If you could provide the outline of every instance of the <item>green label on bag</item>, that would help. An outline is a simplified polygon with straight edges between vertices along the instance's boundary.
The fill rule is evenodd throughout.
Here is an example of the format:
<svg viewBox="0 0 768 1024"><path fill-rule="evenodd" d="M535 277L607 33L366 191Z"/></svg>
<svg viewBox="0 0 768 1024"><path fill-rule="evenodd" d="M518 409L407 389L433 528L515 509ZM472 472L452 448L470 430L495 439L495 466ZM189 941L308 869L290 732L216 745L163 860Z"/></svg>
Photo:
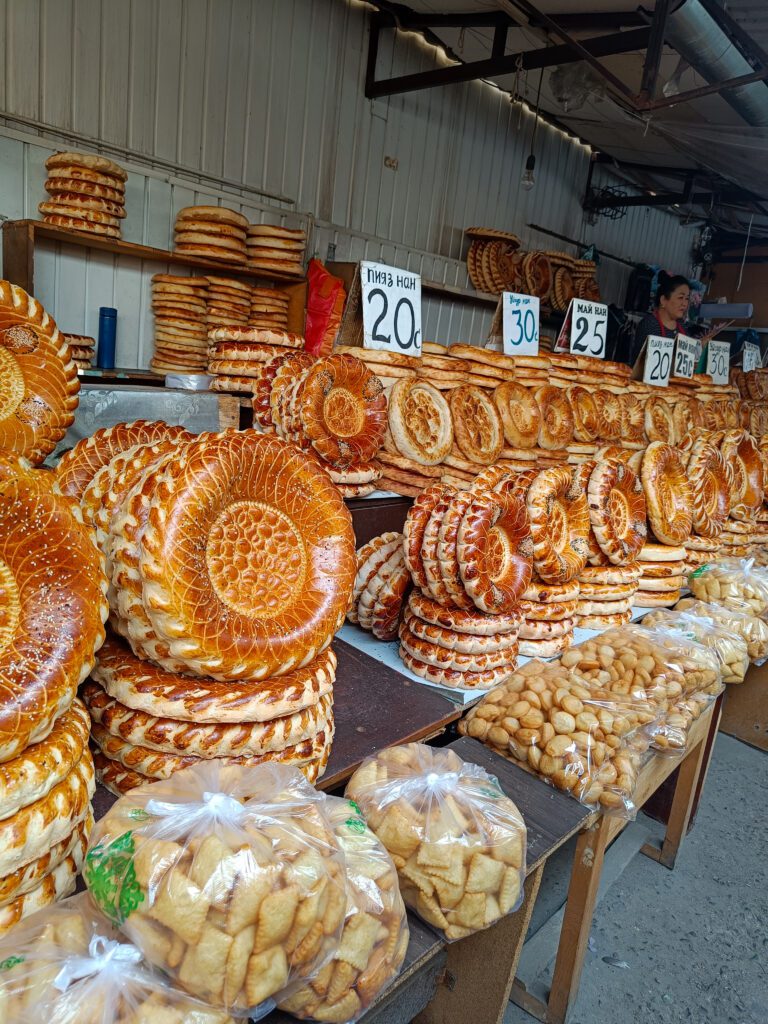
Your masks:
<svg viewBox="0 0 768 1024"><path fill-rule="evenodd" d="M353 832L357 834L361 834L365 833L367 826L359 807L354 801L349 800L348 804L354 814L345 820L345 825Z"/></svg>
<svg viewBox="0 0 768 1024"><path fill-rule="evenodd" d="M710 568L709 564L705 564L693 571L690 575L691 578L695 578L699 576Z"/></svg>
<svg viewBox="0 0 768 1024"><path fill-rule="evenodd" d="M16 966L25 962L26 957L13 955L0 962L0 972L6 971Z"/></svg>
<svg viewBox="0 0 768 1024"><path fill-rule="evenodd" d="M145 898L136 878L133 857L135 850L133 834L130 830L106 846L100 843L88 852L83 874L87 886L94 899L106 916L117 925L121 925Z"/></svg>

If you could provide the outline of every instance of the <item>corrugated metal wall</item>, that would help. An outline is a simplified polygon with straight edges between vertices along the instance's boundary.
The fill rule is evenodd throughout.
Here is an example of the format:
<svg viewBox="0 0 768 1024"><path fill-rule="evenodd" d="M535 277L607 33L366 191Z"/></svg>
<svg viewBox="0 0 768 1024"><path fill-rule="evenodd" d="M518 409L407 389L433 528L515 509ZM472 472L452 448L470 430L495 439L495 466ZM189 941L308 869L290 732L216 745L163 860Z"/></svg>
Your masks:
<svg viewBox="0 0 768 1024"><path fill-rule="evenodd" d="M662 211L635 209L622 221L585 225L580 203L587 172L588 149L543 124L537 135L537 184L529 194L518 188L530 140L531 117L493 88L481 82L370 102L364 96L368 8L355 0L0 0L0 115L0 216L34 216L43 192L45 156L68 142L68 133L103 143L130 170L124 238L168 248L176 210L190 202L228 202L255 219L314 224L312 247L323 259L333 243L336 259L380 258L421 272L425 278L463 286L468 282L462 258L464 227L480 223L515 230L527 245L558 249L560 242L527 226L534 223L629 258L659 261L678 269L687 269L693 232ZM121 315L119 361L124 365L146 365L151 348L148 273L161 268L68 246L42 248L37 263L37 293L66 330L94 332L98 305L115 304ZM474 303L447 302L426 297L423 334L438 341L483 339L492 312ZM430 68L442 55L414 34L385 34L379 56L380 76ZM606 260L600 279L608 298L621 301L628 270ZM290 203L267 198L264 193L289 198Z"/></svg>

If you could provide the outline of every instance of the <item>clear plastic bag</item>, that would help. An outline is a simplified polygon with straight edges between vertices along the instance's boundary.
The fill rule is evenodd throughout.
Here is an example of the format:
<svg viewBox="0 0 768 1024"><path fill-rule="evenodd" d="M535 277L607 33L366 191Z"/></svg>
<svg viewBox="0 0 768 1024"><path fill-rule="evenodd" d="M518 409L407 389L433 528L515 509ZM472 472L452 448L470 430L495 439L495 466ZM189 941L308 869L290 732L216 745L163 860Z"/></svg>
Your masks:
<svg viewBox="0 0 768 1024"><path fill-rule="evenodd" d="M746 640L737 631L726 626L712 616L703 612L696 613L676 608L674 610L658 609L644 616L642 624L648 628L681 630L698 643L713 650L718 658L722 682L728 684L739 684L743 681L750 662Z"/></svg>
<svg viewBox="0 0 768 1024"><path fill-rule="evenodd" d="M404 903L399 888L396 868L387 850L367 825L357 805L351 800L327 797L326 811L345 858L347 882L347 904L345 921L339 948L334 957L310 983L300 987L281 1000L280 1008L303 1020L315 1020L337 1024L352 1024L396 977L404 959L409 939L409 933Z"/></svg>
<svg viewBox="0 0 768 1024"><path fill-rule="evenodd" d="M98 911L87 894L83 893L46 908L24 920L0 941L0 1023L5 1024L235 1024L227 1012L208 1007L175 988L164 977L149 969L138 949L127 942Z"/></svg>
<svg viewBox="0 0 768 1024"><path fill-rule="evenodd" d="M674 611L684 611L709 617L723 627L736 633L743 638L747 645L748 656L752 664L761 665L768 659L768 623L763 619L746 612L736 610L717 603L709 603L692 598L684 598L675 605Z"/></svg>
<svg viewBox="0 0 768 1024"><path fill-rule="evenodd" d="M525 876L526 830L523 818L513 802L503 794L497 779L475 764L466 763L453 752L415 743L386 749L367 759L350 780L345 795L357 803L371 828L388 850L398 870L401 891L406 904L451 941L483 929L518 908Z"/></svg>
<svg viewBox="0 0 768 1024"><path fill-rule="evenodd" d="M768 620L768 577L765 571L755 566L752 559L727 559L717 563L705 565L693 571L688 578L688 585L695 598L706 602L720 604L727 608L747 613Z"/></svg>
<svg viewBox="0 0 768 1024"><path fill-rule="evenodd" d="M144 954L149 962L161 969L192 994L237 1016L261 1017L275 1006L276 998L289 984L310 980L336 952L347 905L343 857L323 809L325 797L310 786L298 770L271 763L248 769L212 761L175 773L170 779L136 788L118 800L93 829L83 874L88 888L99 907Z"/></svg>
<svg viewBox="0 0 768 1024"><path fill-rule="evenodd" d="M561 656L560 663L588 679L591 684L602 686L612 694L630 695L635 701L644 697L657 708L656 720L646 730L655 751L677 755L684 753L687 747L689 722L675 710L679 702L699 692L716 696L722 689L719 664L716 654L679 630L663 629L656 630L632 624L607 631L600 636L572 648Z"/></svg>
<svg viewBox="0 0 768 1024"><path fill-rule="evenodd" d="M642 758L650 741L642 730L658 720L659 710L643 696L616 695L594 684L590 684L558 662L542 662L534 660L517 670L504 683L490 691L459 724L459 731L477 739L537 774L552 785L571 794L586 806L629 819L634 817L636 809L632 799Z"/></svg>

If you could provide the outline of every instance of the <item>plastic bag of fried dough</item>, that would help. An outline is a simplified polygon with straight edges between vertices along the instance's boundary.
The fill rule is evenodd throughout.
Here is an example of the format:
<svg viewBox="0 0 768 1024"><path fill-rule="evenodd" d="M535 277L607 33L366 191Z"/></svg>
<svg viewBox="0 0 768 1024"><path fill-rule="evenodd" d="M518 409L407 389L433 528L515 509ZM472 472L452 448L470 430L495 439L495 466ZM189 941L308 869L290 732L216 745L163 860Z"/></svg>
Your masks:
<svg viewBox="0 0 768 1024"><path fill-rule="evenodd" d="M751 664L762 665L768 658L768 622L750 613L735 610L714 602L710 603L692 598L684 598L675 605L674 611L685 611L708 616L724 627L737 633L745 640Z"/></svg>
<svg viewBox="0 0 768 1024"><path fill-rule="evenodd" d="M326 811L344 856L347 881L347 904L344 926L339 947L332 960L307 984L303 984L280 1001L280 1008L301 1019L346 1024L356 1021L373 1001L398 974L406 952L409 936L405 907L399 889L397 872L391 857L381 842L366 824L356 804L351 800L327 797Z"/></svg>
<svg viewBox="0 0 768 1024"><path fill-rule="evenodd" d="M677 609L658 609L644 616L642 625L657 629L673 629L690 635L691 639L714 651L719 663L722 682L729 684L739 684L743 681L750 662L746 640L734 629L722 623L709 614Z"/></svg>
<svg viewBox="0 0 768 1024"><path fill-rule="evenodd" d="M127 942L98 911L87 894L81 894L44 909L24 920L0 941L0 1024L234 1024L233 1018L225 1011L208 1007L175 988L158 973L150 969L137 948Z"/></svg>
<svg viewBox="0 0 768 1024"><path fill-rule="evenodd" d="M523 819L515 804L502 792L497 779L475 764L467 763L451 751L415 743L386 749L367 759L350 780L345 794L358 804L366 820L391 855L398 870L401 891L406 904L432 926L442 931L448 940L456 940L490 925L519 906L525 874L526 831Z"/></svg>
<svg viewBox="0 0 768 1024"><path fill-rule="evenodd" d="M768 620L768 577L765 570L755 566L752 559L727 559L717 563L704 565L692 572L688 579L688 585L694 597L705 602L716 603L733 610L744 612Z"/></svg>
<svg viewBox="0 0 768 1024"><path fill-rule="evenodd" d="M459 724L459 731L483 742L499 753L540 776L544 781L570 794L588 807L628 819L634 818L636 811L633 796L639 770L651 740L645 730L660 718L660 710L643 695L616 694L584 679L558 662L532 660L484 696Z"/></svg>
<svg viewBox="0 0 768 1024"><path fill-rule="evenodd" d="M191 994L236 1016L263 1017L290 983L308 981L328 963L338 947L346 906L343 856L323 809L325 797L313 790L298 770L271 763L248 769L213 761L177 772L169 779L136 788L118 800L97 824L91 836L83 874L89 890L102 911L146 957Z"/></svg>

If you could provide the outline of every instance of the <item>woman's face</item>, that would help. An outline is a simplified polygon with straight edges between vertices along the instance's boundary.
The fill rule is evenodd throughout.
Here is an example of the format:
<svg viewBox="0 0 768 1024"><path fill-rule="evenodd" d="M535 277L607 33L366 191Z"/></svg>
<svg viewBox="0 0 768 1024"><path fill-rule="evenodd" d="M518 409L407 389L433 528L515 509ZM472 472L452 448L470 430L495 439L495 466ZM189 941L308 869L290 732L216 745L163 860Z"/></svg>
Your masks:
<svg viewBox="0 0 768 1024"><path fill-rule="evenodd" d="M669 298L661 297L660 304L667 314L676 321L683 320L688 310L690 295L690 288L686 285L679 285L672 293Z"/></svg>

